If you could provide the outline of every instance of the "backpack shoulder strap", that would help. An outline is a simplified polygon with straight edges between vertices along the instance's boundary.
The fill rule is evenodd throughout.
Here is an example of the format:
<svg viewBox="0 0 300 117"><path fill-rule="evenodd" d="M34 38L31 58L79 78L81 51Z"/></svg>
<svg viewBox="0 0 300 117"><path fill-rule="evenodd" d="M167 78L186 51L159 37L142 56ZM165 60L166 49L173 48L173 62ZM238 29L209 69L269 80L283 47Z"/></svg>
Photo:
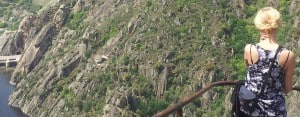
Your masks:
<svg viewBox="0 0 300 117"><path fill-rule="evenodd" d="M289 51L286 59L284 64L282 68L284 68L287 62L289 57L290 51Z"/></svg>
<svg viewBox="0 0 300 117"><path fill-rule="evenodd" d="M276 52L273 58L273 61L270 62L275 62L275 58L276 59L278 54L282 47L280 44L276 50Z"/></svg>
<svg viewBox="0 0 300 117"><path fill-rule="evenodd" d="M250 48L250 54L251 64L253 64L253 61L251 53L252 50L251 49L253 45L251 43Z"/></svg>

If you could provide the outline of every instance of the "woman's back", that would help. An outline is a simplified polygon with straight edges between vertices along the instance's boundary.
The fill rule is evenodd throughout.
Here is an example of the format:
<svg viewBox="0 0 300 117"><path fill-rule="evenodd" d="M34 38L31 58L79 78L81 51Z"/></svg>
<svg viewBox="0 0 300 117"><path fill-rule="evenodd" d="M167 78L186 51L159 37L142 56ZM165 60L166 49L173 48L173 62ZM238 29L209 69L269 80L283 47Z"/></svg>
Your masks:
<svg viewBox="0 0 300 117"><path fill-rule="evenodd" d="M245 84L246 88L256 94L257 94L258 97L256 101L257 105L256 104L253 108L254 112L253 111L251 115L256 116L260 115L269 116L277 116L281 115L285 116L286 115L286 111L284 97L284 82L285 70L282 69L280 64L278 64L279 59L282 51L287 50L284 48L280 48L282 47L277 46L278 50L278 55L276 55L277 49L274 49L268 50L258 45L255 45L251 46L250 44L251 53L250 57L251 57L252 53L257 55L255 61L251 60L251 58L250 58L251 62L248 67L248 70ZM241 110L245 112L250 114L251 113L243 109L243 106L241 106ZM271 62L273 62L272 67L271 69L270 68ZM269 71L270 69L271 71L269 76ZM271 60L274 59L274 61Z"/></svg>
<svg viewBox="0 0 300 117"><path fill-rule="evenodd" d="M294 73L295 63L295 56L293 52L287 49L282 49L280 52L276 62L277 62L281 69L285 71L286 72L284 78L285 85L284 90L285 94L292 90L292 78ZM259 54L257 48L251 48L251 46L249 43L245 48L244 57L246 65L248 66L252 64L257 62L259 59ZM259 43L255 45L259 46L261 49L268 50L276 50L276 48L280 45L276 44Z"/></svg>

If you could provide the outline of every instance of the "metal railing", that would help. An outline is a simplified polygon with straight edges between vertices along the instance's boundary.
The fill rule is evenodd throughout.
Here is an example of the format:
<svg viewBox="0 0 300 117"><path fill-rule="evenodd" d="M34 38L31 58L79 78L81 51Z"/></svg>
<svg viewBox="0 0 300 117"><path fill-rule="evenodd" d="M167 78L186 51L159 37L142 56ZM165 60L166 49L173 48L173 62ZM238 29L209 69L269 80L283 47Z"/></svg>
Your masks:
<svg viewBox="0 0 300 117"><path fill-rule="evenodd" d="M200 90L196 92L190 96L185 98L180 102L175 105L168 108L160 112L153 116L156 117L164 117L176 111L176 117L182 117L183 111L182 112L182 107L189 103L196 98L200 96L208 90L212 88L213 87L218 86L231 85L235 85L240 81L221 81L217 82L214 82L210 84L209 84ZM300 86L294 86L293 89L294 90L300 91Z"/></svg>

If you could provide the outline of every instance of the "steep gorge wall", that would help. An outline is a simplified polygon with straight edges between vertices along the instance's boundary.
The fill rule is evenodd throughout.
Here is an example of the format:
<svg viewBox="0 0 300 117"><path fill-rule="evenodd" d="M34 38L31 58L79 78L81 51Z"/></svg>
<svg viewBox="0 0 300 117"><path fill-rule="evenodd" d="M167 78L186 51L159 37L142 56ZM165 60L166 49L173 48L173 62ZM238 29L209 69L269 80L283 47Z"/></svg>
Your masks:
<svg viewBox="0 0 300 117"><path fill-rule="evenodd" d="M242 0L232 0L228 2L221 0L212 0L193 2L159 0L154 2L143 0L128 1L124 0L63 0L44 1L34 0L35 3L45 4L54 3L46 6L35 14L30 14L24 18L14 38L18 43L22 57L12 76L11 82L16 85L16 89L9 99L9 105L21 108L23 112L31 116L96 116L100 115L108 117L113 116L141 116L154 113L166 107L170 103L175 103L211 82L219 80L230 80L235 79L234 71L230 71L230 62L237 53L228 43L234 31L240 29L229 29L235 25L229 23L236 18L242 21L252 19L246 11L256 11L249 9L257 4L261 6L272 4L281 8L283 3L270 1L265 3L253 2L246 2ZM197 116L198 114L210 116L209 112L216 112L226 116L230 110L229 95L223 97L224 93L230 92L230 87L224 87L207 92L203 96L184 108L184 115L189 116ZM287 4L292 21L286 23L295 26L299 25L299 19L292 14L299 14L296 2L298 1L294 0ZM300 104L294 101L298 93L294 92L287 98L290 116L298 114L296 106ZM293 49L298 49L299 33L288 31L294 34L286 40ZM225 111L214 110L211 105L220 102Z"/></svg>

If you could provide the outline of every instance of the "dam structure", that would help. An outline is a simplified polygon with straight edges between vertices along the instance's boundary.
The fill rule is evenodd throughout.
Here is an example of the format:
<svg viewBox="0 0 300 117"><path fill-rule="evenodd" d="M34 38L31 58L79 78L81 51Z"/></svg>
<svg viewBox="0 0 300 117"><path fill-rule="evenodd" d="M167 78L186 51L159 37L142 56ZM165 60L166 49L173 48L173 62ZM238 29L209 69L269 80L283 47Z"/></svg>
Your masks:
<svg viewBox="0 0 300 117"><path fill-rule="evenodd" d="M22 55L13 55L9 56L0 56L0 67L3 66L7 67L16 66L21 56Z"/></svg>

